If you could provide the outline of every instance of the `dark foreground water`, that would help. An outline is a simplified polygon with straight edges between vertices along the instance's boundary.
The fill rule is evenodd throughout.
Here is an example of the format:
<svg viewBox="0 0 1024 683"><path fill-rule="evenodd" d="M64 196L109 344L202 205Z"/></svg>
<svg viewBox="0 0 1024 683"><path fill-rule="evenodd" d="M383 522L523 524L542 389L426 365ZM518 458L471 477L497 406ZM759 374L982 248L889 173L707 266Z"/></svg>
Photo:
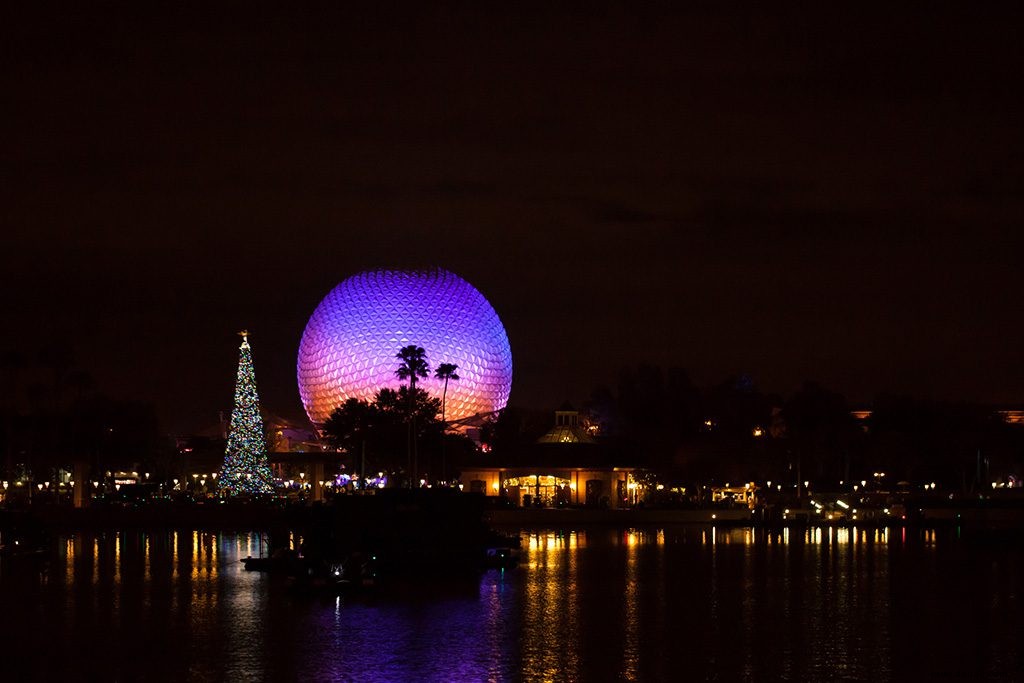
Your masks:
<svg viewBox="0 0 1024 683"><path fill-rule="evenodd" d="M807 533L672 527L663 529L524 532L523 564L514 570L485 572L477 579L403 587L376 598L300 598L278 579L243 571L237 559L260 551L256 535L196 532L82 534L58 541L57 558L45 566L23 561L0 564L0 680L140 680L157 681L330 680L372 681L839 680L1024 680L1024 555L1018 541L1007 538L962 539L952 531L878 531L814 530Z"/></svg>

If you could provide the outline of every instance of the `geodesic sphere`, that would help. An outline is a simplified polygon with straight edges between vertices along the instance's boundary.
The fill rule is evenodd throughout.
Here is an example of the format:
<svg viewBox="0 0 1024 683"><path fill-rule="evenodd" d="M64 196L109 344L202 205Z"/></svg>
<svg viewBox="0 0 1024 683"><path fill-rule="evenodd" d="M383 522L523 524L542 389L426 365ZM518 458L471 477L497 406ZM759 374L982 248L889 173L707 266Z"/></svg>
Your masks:
<svg viewBox="0 0 1024 683"><path fill-rule="evenodd" d="M459 379L449 381L446 402L446 418L449 422L505 407L511 387L512 365L509 341L499 317L483 295L461 277L442 269L419 271L377 270L360 273L341 282L322 300L310 318L300 342L297 364L299 394L310 420L320 426L348 397L371 401L378 390L385 387L397 389L402 383L395 375L401 362L395 356L402 347L413 344L424 347L430 370L428 378L417 381L418 387L441 399L445 383L432 375L440 363L456 364Z"/></svg>

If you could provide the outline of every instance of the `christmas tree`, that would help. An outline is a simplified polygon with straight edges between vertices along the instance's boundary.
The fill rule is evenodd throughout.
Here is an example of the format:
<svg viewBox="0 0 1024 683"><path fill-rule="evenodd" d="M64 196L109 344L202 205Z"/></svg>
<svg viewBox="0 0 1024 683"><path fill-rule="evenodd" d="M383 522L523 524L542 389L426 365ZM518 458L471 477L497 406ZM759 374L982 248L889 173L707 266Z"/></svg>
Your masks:
<svg viewBox="0 0 1024 683"><path fill-rule="evenodd" d="M229 495L267 493L273 492L271 472L269 467L253 367L251 349L247 339L247 331L239 332L242 337L236 383L234 404L224 462L218 480L219 487Z"/></svg>

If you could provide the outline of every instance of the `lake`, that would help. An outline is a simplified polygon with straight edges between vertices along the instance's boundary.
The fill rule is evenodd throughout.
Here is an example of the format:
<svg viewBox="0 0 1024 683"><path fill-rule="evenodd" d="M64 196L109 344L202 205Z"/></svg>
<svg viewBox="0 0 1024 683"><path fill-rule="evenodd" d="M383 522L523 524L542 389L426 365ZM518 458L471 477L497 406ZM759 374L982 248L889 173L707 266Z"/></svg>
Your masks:
<svg viewBox="0 0 1024 683"><path fill-rule="evenodd" d="M260 681L265 680L414 681L797 681L1024 680L1024 555L1018 536L959 538L956 530L821 529L780 531L680 526L636 529L591 528L524 530L520 567L448 581L398 586L379 595L312 598L295 595L281 578L244 571L238 559L261 551L257 534L186 532L80 534L57 539L54 558L47 563L5 560L0 566L0 640L4 680Z"/></svg>

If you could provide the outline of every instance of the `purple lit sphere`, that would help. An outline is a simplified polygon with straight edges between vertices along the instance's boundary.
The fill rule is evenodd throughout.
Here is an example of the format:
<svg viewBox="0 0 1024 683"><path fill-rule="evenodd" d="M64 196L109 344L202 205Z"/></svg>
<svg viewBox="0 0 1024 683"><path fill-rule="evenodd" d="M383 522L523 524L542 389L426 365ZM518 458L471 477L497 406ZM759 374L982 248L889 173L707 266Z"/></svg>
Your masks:
<svg viewBox="0 0 1024 683"><path fill-rule="evenodd" d="M402 347L413 344L425 348L431 375L416 385L440 399L445 384L432 376L439 363L457 364L459 379L449 381L446 402L446 417L449 422L505 407L511 387L512 363L509 341L499 317L483 295L461 277L442 269L413 271L379 270L360 273L341 282L321 301L306 326L300 343L297 365L298 386L303 405L312 423L320 425L348 398L371 400L380 388L401 386L395 374L400 362L395 356Z"/></svg>

